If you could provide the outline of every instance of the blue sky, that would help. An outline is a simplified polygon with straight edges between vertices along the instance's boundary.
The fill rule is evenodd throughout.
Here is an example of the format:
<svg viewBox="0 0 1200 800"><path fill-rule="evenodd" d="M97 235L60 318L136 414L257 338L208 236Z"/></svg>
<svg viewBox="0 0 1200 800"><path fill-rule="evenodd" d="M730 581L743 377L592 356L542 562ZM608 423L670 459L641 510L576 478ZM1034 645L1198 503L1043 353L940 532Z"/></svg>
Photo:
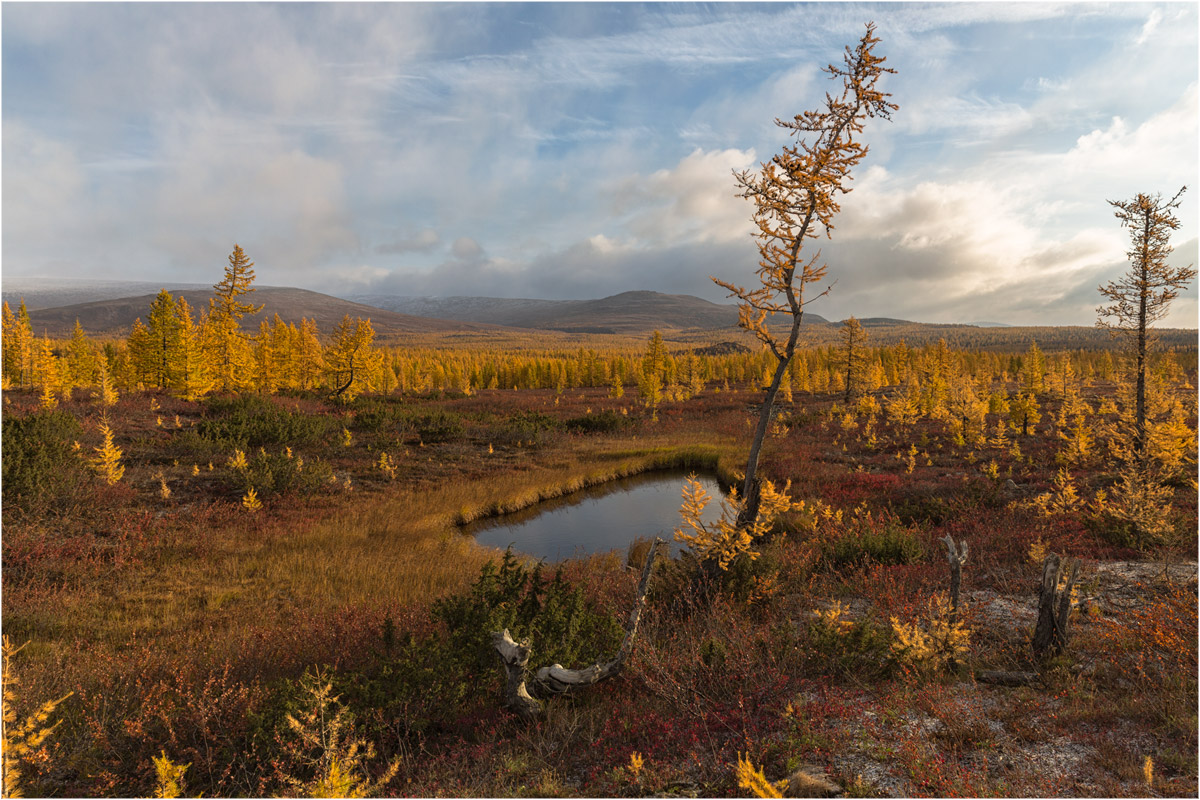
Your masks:
<svg viewBox="0 0 1200 800"><path fill-rule="evenodd" d="M1188 186L1173 242L1182 263L1195 262L1197 246L1197 7L1196 3L704 4L182 4L3 3L3 275L215 283L235 241L255 260L259 283L345 293L583 298L640 288L724 299L708 275L749 283L756 260L747 201L737 198L731 172L770 158L788 140L772 121L818 105L831 84L820 71L874 19L892 75L884 85L900 108L891 122L871 121L864 137L872 145L823 252L838 283L812 310L829 318L887 316L934 322L992 320L1018 324L1093 324L1099 286L1124 272L1127 239L1105 201ZM1196 326L1194 286L1175 305L1167 324Z"/></svg>

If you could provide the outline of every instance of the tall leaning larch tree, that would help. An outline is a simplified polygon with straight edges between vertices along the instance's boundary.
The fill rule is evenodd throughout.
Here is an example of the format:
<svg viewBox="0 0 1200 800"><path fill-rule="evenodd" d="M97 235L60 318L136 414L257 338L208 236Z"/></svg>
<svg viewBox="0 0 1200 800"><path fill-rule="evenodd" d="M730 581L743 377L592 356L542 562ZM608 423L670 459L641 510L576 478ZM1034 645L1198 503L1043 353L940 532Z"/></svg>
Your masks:
<svg viewBox="0 0 1200 800"><path fill-rule="evenodd" d="M873 51L878 41L874 23L867 23L865 32L855 48L846 47L843 66L829 65L825 71L843 84L839 94L826 93L824 108L802 112L790 120L775 120L796 139L756 171L746 170L735 174L740 195L754 202L753 218L760 257L757 273L761 285L748 289L714 277L714 281L739 300L739 326L753 333L773 354L777 363L763 402L749 453L742 492L744 505L738 520L745 525L757 518L760 502L758 463L777 394L796 349L805 306L829 292L829 287L812 295L813 285L823 281L827 268L818 249L811 257L803 251L807 240L830 235L835 214L840 210L837 197L850 191L851 170L867 155L868 147L858 138L868 117L888 119L896 107L878 87L881 76L895 71L884 66L886 59ZM769 329L765 319L779 313L790 315L792 323L785 339Z"/></svg>

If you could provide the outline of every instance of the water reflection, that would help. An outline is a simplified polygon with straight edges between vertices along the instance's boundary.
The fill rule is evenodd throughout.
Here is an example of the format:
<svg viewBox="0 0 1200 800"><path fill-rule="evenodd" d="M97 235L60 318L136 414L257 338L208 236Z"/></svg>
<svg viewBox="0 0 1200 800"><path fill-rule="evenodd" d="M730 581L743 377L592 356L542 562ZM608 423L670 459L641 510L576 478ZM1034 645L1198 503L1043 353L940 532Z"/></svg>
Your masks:
<svg viewBox="0 0 1200 800"><path fill-rule="evenodd" d="M512 544L514 550L551 561L616 549L624 550L634 539L660 536L670 544L674 555L680 547L674 542L673 531L680 523L679 510L686 471L658 471L616 480L535 505L520 511L463 526L464 532L475 536L479 544L503 549ZM698 479L713 499L705 511L704 519L711 522L719 517L721 490L714 476L699 474Z"/></svg>

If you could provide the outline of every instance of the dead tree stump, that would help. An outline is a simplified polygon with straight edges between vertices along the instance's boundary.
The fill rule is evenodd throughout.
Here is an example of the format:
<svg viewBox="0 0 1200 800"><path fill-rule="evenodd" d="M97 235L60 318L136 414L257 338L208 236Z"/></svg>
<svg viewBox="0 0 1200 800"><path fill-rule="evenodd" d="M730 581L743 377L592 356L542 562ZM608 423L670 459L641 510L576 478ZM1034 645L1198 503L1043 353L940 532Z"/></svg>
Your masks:
<svg viewBox="0 0 1200 800"><path fill-rule="evenodd" d="M502 660L506 674L505 705L525 719L534 719L544 711L543 700L587 687L618 674L632 650L644 606L652 569L662 538L656 538L649 548L637 589L636 599L627 624L624 640L616 656L609 661L578 670L567 669L558 664L540 669L534 678L532 695L526 685L526 669L531 651L531 643L527 641L515 642L507 629L492 634L493 643Z"/></svg>
<svg viewBox="0 0 1200 800"><path fill-rule="evenodd" d="M967 561L969 549L966 540L961 541L957 547L951 536L947 534L942 541L947 547L947 556L950 569L950 597L952 617L956 619L959 611L961 586L962 567Z"/></svg>
<svg viewBox="0 0 1200 800"><path fill-rule="evenodd" d="M968 556L968 545L966 540L962 540L957 547L952 537L948 533L942 541L947 546L947 557L950 570L950 625L953 626L958 620L960 602L962 567ZM957 661L952 654L948 661L948 667L952 670L957 669Z"/></svg>
<svg viewBox="0 0 1200 800"><path fill-rule="evenodd" d="M1078 560L1072 560L1068 570L1066 560L1061 561L1056 554L1051 553L1044 560L1039 599L1038 620L1031 644L1034 657L1040 661L1059 655L1065 650L1070 638L1069 619L1071 608L1071 597L1078 574Z"/></svg>

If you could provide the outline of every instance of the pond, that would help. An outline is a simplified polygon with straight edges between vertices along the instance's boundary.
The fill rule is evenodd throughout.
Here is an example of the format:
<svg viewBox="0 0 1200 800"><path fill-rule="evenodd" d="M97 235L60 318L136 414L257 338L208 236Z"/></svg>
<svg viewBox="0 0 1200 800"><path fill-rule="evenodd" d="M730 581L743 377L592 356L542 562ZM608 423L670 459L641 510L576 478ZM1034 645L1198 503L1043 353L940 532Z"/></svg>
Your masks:
<svg viewBox="0 0 1200 800"><path fill-rule="evenodd" d="M521 511L475 522L463 527L465 533L472 534L481 545L505 549L511 544L515 551L553 562L572 557L627 548L632 541L657 535L670 544L672 556L679 551L680 545L674 541L673 530L681 524L679 512L687 471L650 472L609 482L537 504ZM703 517L709 523L720 517L722 491L714 476L698 474L697 478L711 498Z"/></svg>

